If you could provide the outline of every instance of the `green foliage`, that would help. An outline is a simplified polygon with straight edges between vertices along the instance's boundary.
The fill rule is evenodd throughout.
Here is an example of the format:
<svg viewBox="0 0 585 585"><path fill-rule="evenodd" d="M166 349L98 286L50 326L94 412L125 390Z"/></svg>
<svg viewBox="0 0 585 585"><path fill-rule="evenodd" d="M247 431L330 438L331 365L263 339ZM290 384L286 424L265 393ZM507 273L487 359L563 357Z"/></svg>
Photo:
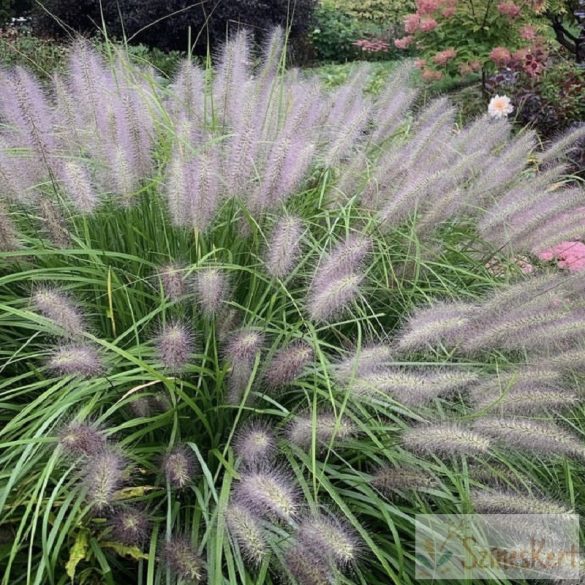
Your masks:
<svg viewBox="0 0 585 585"><path fill-rule="evenodd" d="M0 26L7 22L14 14L14 0L0 0Z"/></svg>
<svg viewBox="0 0 585 585"><path fill-rule="evenodd" d="M342 11L355 17L360 20L383 26L400 22L407 13L414 10L414 0L323 0L323 5Z"/></svg>
<svg viewBox="0 0 585 585"><path fill-rule="evenodd" d="M24 31L12 30L0 37L0 64L6 67L21 66L27 67L43 78L48 79L53 73L61 71L65 68L71 47L65 43L51 39L43 39ZM152 66L164 76L169 76L173 74L179 61L184 55L177 51L166 52L156 48L152 48L139 44L137 45L127 45L126 50L131 60L138 64ZM107 46L96 42L95 47L103 53L107 53Z"/></svg>
<svg viewBox="0 0 585 585"><path fill-rule="evenodd" d="M332 7L320 6L315 11L315 24L310 34L310 39L318 59L324 61L344 61L353 59L359 54L356 48L351 44L362 36L362 28L356 18L349 14Z"/></svg>

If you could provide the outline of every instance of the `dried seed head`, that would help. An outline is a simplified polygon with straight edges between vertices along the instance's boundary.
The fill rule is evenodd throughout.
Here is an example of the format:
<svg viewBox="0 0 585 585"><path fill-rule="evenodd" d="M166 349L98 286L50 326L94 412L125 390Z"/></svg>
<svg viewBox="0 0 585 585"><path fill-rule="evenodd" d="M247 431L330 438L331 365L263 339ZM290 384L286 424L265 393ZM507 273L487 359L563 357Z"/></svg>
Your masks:
<svg viewBox="0 0 585 585"><path fill-rule="evenodd" d="M263 335L259 332L250 328L243 328L232 334L225 351L226 355L231 362L236 363L246 362L249 363L253 361L257 353L261 351L264 342Z"/></svg>
<svg viewBox="0 0 585 585"><path fill-rule="evenodd" d="M164 325L156 341L156 346L158 357L164 368L173 373L179 373L185 369L193 353L194 349L193 335L189 329L185 324L178 322L172 322Z"/></svg>
<svg viewBox="0 0 585 585"><path fill-rule="evenodd" d="M185 446L177 446L164 456L162 466L166 479L171 486L175 489L184 489L190 485L198 470L198 466L197 461L192 451Z"/></svg>
<svg viewBox="0 0 585 585"><path fill-rule="evenodd" d="M267 517L277 520L290 521L298 512L298 499L296 487L287 474L279 471L260 471L249 471L242 475L240 482L236 486L234 494L236 502L245 507L252 513L262 517Z"/></svg>
<svg viewBox="0 0 585 585"><path fill-rule="evenodd" d="M308 549L300 543L296 543L286 552L285 561L285 565L288 571L299 585L330 585L335 582L333 572L328 558L319 550L314 548Z"/></svg>
<svg viewBox="0 0 585 585"><path fill-rule="evenodd" d="M565 506L556 502L527 495L520 494L512 492L499 490L476 490L471 492L471 500L477 513L498 514L570 514L572 511Z"/></svg>
<svg viewBox="0 0 585 585"><path fill-rule="evenodd" d="M541 455L559 455L585 457L585 446L579 438L552 423L532 421L533 420L489 417L477 420L473 425L473 429L482 435L496 440L509 447L535 453Z"/></svg>
<svg viewBox="0 0 585 585"><path fill-rule="evenodd" d="M337 518L320 515L316 517L303 520L298 528L298 542L308 550L318 550L323 552L339 566L344 567L355 562L358 556L359 544L356 534Z"/></svg>
<svg viewBox="0 0 585 585"><path fill-rule="evenodd" d="M311 320L317 322L328 321L342 314L352 302L356 300L359 294L359 287L363 280L363 275L359 274L348 274L337 279L322 283L319 287L312 286L307 302L307 309Z"/></svg>
<svg viewBox="0 0 585 585"><path fill-rule="evenodd" d="M119 510L115 510L108 523L111 525L113 539L126 545L131 546L142 546L148 537L149 529L149 521L148 517L142 510L131 507L126 507Z"/></svg>
<svg viewBox="0 0 585 585"><path fill-rule="evenodd" d="M254 566L259 565L267 555L268 549L261 526L257 519L244 507L236 503L229 505L225 513L228 528L232 537L237 544L244 559Z"/></svg>
<svg viewBox="0 0 585 585"><path fill-rule="evenodd" d="M297 260L300 250L303 227L302 221L296 217L289 216L281 218L274 227L266 252L266 267L268 274L276 278L282 278L287 276L293 268Z"/></svg>
<svg viewBox="0 0 585 585"><path fill-rule="evenodd" d="M198 302L202 312L205 316L211 318L218 314L223 307L227 299L229 292L229 284L227 275L221 270L217 268L207 268L197 272L195 279L195 290Z"/></svg>
<svg viewBox="0 0 585 585"><path fill-rule="evenodd" d="M66 453L75 456L92 456L96 455L104 450L106 446L106 436L96 426L84 423L71 423L59 433L59 445Z"/></svg>
<svg viewBox="0 0 585 585"><path fill-rule="evenodd" d="M84 477L83 481L86 491L88 501L97 511L109 508L112 503L114 494L121 486L123 482L123 475L125 463L124 458L118 453L111 450L104 450L91 458L84 464Z"/></svg>
<svg viewBox="0 0 585 585"><path fill-rule="evenodd" d="M402 441L405 448L422 454L447 455L459 454L476 455L488 452L490 445L490 439L476 432L451 423L416 426L408 430L403 434Z"/></svg>
<svg viewBox="0 0 585 585"><path fill-rule="evenodd" d="M276 353L268 365L264 374L264 380L270 390L281 388L293 382L301 376L306 366L310 364L313 358L313 350L306 342L298 341L285 346Z"/></svg>
<svg viewBox="0 0 585 585"><path fill-rule="evenodd" d="M393 467L385 465L374 472L371 482L373 486L385 495L389 496L395 492L402 492L412 490L420 490L429 489L435 486L437 482L429 475L420 470L414 468L400 467Z"/></svg>
<svg viewBox="0 0 585 585"><path fill-rule="evenodd" d="M200 583L204 579L205 573L204 563L189 539L184 537L172 536L164 545L162 556L166 566L170 569L172 573L189 584Z"/></svg>
<svg viewBox="0 0 585 585"><path fill-rule="evenodd" d="M43 287L36 290L33 295L32 299L36 309L44 316L53 321L63 329L66 334L74 336L79 335L84 332L84 320L81 313L67 294L59 290L46 287Z"/></svg>
<svg viewBox="0 0 585 585"><path fill-rule="evenodd" d="M272 459L276 450L276 442L273 434L267 424L258 423L253 421L245 426L238 432L234 446L235 452L245 466L255 466L267 463Z"/></svg>
<svg viewBox="0 0 585 585"><path fill-rule="evenodd" d="M377 372L385 368L388 362L392 360L392 350L388 344L375 344L356 349L354 353L348 357L336 363L332 368L333 376L338 383L345 386L352 378L363 376L367 374Z"/></svg>
<svg viewBox="0 0 585 585"><path fill-rule="evenodd" d="M330 413L318 414L314 423L312 416L310 413L304 415L296 416L289 427L287 434L289 441L304 449L309 449L313 441L313 435L316 439L317 446L326 447L333 441L334 444L345 441L349 439L357 434L357 430L350 420L343 418L341 419Z"/></svg>
<svg viewBox="0 0 585 585"><path fill-rule="evenodd" d="M177 263L170 263L160 268L160 276L162 283L164 292L167 297L173 301L177 301L183 298L186 293L186 282L183 268L181 268Z"/></svg>
<svg viewBox="0 0 585 585"><path fill-rule="evenodd" d="M87 345L65 345L54 351L47 364L49 369L60 375L76 375L84 377L89 377L96 376L103 372L104 368L102 361L97 351L94 347Z"/></svg>

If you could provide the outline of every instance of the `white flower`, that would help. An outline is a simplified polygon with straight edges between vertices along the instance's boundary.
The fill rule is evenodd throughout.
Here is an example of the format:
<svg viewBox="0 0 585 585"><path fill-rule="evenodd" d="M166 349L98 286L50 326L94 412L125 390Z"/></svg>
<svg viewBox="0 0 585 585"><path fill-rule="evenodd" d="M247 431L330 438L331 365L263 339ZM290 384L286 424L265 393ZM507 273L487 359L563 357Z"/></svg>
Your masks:
<svg viewBox="0 0 585 585"><path fill-rule="evenodd" d="M495 95L490 101L488 107L488 112L491 117L496 119L500 119L506 117L515 110L513 106L512 106L510 98L506 96Z"/></svg>

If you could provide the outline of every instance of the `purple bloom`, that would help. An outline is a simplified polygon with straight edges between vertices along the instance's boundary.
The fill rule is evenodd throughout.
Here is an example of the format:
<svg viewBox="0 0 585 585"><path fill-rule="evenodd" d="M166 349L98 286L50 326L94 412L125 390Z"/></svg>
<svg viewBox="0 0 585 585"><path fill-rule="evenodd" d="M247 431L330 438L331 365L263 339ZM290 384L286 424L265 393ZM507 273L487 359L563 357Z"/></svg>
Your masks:
<svg viewBox="0 0 585 585"><path fill-rule="evenodd" d="M164 456L162 466L167 482L175 489L183 489L191 484L198 470L198 465L194 453L185 446L179 446L174 448Z"/></svg>
<svg viewBox="0 0 585 585"><path fill-rule="evenodd" d="M185 324L178 322L171 322L164 325L156 341L156 348L159 359L163 366L170 372L175 373L179 373L186 368L194 350L193 336L191 332Z"/></svg>
<svg viewBox="0 0 585 585"><path fill-rule="evenodd" d="M65 345L55 350L49 360L47 364L50 370L60 375L78 375L84 377L90 377L100 375L104 370L104 365L97 351L94 347L87 345Z"/></svg>

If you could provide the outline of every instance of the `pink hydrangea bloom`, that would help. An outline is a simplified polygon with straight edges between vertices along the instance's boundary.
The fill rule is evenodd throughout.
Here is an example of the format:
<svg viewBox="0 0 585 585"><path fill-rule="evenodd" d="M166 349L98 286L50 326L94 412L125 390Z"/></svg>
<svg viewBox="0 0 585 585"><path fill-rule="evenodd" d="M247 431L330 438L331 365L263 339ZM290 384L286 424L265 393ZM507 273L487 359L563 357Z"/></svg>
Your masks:
<svg viewBox="0 0 585 585"><path fill-rule="evenodd" d="M456 57L457 51L453 48L448 48L448 49L441 51L437 53L433 56L433 62L439 66L443 66L447 64L451 60Z"/></svg>
<svg viewBox="0 0 585 585"><path fill-rule="evenodd" d="M404 22L404 26L406 34L411 34L419 30L421 20L419 14L410 14L405 17Z"/></svg>
<svg viewBox="0 0 585 585"><path fill-rule="evenodd" d="M497 7L499 13L510 18L517 18L521 12L521 8L514 3L515 2L508 1L499 3Z"/></svg>
<svg viewBox="0 0 585 585"><path fill-rule="evenodd" d="M578 241L564 241L548 249L540 251L536 256L543 261L551 261L556 260L559 268L565 269L574 272L585 270L585 244Z"/></svg>
<svg viewBox="0 0 585 585"><path fill-rule="evenodd" d="M412 43L414 39L413 35L409 35L402 38L396 39L394 40L394 44L397 48L402 49L407 49Z"/></svg>
<svg viewBox="0 0 585 585"><path fill-rule="evenodd" d="M495 47L490 53L490 59L499 66L505 66L511 61L512 57L510 51L504 47Z"/></svg>
<svg viewBox="0 0 585 585"><path fill-rule="evenodd" d="M438 25L437 21L435 19L431 18L423 18L425 19L421 19L420 26L420 30L423 32L430 32L434 30Z"/></svg>

